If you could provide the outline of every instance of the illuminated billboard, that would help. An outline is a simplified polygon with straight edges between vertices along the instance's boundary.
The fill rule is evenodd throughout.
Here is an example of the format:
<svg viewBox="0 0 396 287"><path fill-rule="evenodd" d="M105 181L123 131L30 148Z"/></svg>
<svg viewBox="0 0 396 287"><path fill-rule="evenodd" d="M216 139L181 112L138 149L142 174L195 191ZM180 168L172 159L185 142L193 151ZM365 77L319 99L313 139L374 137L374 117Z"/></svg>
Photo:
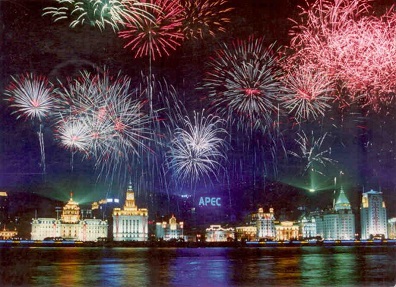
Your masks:
<svg viewBox="0 0 396 287"><path fill-rule="evenodd" d="M199 199L198 206L201 207L206 206L219 207L223 206L221 204L221 197L215 197L201 196Z"/></svg>

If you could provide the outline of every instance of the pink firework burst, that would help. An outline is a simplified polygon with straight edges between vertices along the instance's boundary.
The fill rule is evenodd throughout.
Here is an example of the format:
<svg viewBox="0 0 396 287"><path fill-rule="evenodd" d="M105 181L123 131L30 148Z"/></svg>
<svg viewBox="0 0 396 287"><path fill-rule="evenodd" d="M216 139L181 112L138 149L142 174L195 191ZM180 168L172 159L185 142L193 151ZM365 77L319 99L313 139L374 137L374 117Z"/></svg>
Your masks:
<svg viewBox="0 0 396 287"><path fill-rule="evenodd" d="M319 116L324 116L325 111L330 108L330 102L333 98L332 94L334 94L334 85L331 78L327 77L325 73L318 72L305 66L298 66L288 72L282 80L286 88L286 93L280 97L281 104L289 113L293 114L297 121L313 119L317 118Z"/></svg>
<svg viewBox="0 0 396 287"><path fill-rule="evenodd" d="M358 101L365 105L369 105L375 110L380 110L381 104L390 104L393 100L396 87L396 68L394 64L396 61L396 44L394 40L394 36L396 32L395 18L395 14L393 13L381 18L369 17L365 17L356 22L350 22L348 26L329 37L328 41L328 45L331 57L327 58L324 64L330 69L334 71L335 77L343 82L348 90L353 101Z"/></svg>
<svg viewBox="0 0 396 287"><path fill-rule="evenodd" d="M348 103L348 105L356 103L365 106L370 106L372 110L379 111L382 104L388 105L394 101L396 73L394 65L396 52L396 43L394 39L396 14L388 11L381 17L370 15L370 0L318 0L301 13L301 23L297 23L290 33L292 38L290 47L294 53L291 57L291 62L307 65L332 77L334 82L340 83L347 93L336 96L343 104Z"/></svg>
<svg viewBox="0 0 396 287"><path fill-rule="evenodd" d="M184 35L182 31L183 9L178 0L149 0L146 2L155 5L155 9L150 5L145 6L141 9L146 9L148 14L152 15L152 19L142 18L134 21L130 21L125 24L125 30L118 32L119 37L128 41L124 48L130 48L135 54L135 58L146 56L148 56L154 60L158 57L162 57L164 54L169 55L169 51L174 50L179 46L184 39Z"/></svg>
<svg viewBox="0 0 396 287"><path fill-rule="evenodd" d="M180 2L184 9L183 31L186 38L189 39L194 39L203 38L207 35L214 37L217 32L225 32L226 30L224 26L231 21L226 15L234 8L229 7L227 1L223 0L217 0L213 1L209 0L181 0Z"/></svg>

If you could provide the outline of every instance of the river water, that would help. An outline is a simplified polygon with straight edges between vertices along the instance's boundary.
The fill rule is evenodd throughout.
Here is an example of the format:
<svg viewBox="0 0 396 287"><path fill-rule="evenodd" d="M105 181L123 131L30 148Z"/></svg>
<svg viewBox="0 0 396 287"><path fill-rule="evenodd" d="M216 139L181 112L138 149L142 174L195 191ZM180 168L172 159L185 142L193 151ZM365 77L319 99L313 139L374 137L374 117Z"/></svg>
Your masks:
<svg viewBox="0 0 396 287"><path fill-rule="evenodd" d="M132 286L202 286L206 287L225 286L390 286L396 286L396 246L386 247L313 247L279 247L213 248L138 248L70 247L32 248L24 247L0 248L1 276L0 286L96 286L119 287Z"/></svg>

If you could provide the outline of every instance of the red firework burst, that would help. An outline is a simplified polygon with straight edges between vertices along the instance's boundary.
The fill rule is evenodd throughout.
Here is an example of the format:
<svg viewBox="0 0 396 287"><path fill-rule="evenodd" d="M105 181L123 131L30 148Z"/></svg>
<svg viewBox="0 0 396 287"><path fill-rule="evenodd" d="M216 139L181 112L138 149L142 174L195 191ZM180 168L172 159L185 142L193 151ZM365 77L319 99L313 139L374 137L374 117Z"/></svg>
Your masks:
<svg viewBox="0 0 396 287"><path fill-rule="evenodd" d="M290 34L292 38L290 47L294 52L289 63L312 66L316 71L323 72L332 78L334 82L340 83L347 92L348 98L342 95L336 97L345 103L353 104L357 102L361 105L369 105L374 110L378 111L383 103L388 104L394 100L394 93L396 89L396 69L393 64L396 59L396 44L394 37L396 30L395 19L395 13L388 12L382 17L370 15L370 0L318 0L301 14L302 20L300 24L296 23Z"/></svg>
<svg viewBox="0 0 396 287"><path fill-rule="evenodd" d="M148 0L147 3L153 4L157 9L150 5L145 6L141 9L146 9L148 14L152 15L152 19L142 18L125 24L125 30L119 32L118 36L129 41L123 48L130 48L135 54L135 58L146 56L148 56L154 60L158 57L162 57L164 54L169 55L169 50L175 50L185 38L182 31L183 9L178 0Z"/></svg>

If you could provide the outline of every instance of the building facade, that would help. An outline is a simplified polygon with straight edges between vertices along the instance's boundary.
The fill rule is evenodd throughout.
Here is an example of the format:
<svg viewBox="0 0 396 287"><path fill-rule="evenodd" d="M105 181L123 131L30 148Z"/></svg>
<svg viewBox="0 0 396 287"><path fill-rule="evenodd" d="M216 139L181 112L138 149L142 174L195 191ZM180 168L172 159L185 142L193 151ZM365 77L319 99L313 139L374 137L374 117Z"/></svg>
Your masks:
<svg viewBox="0 0 396 287"><path fill-rule="evenodd" d="M210 225L210 227L206 228L205 239L206 242L225 242L234 241L235 236L234 235L235 231L234 228L224 228L220 226L222 225Z"/></svg>
<svg viewBox="0 0 396 287"><path fill-rule="evenodd" d="M299 226L293 222L291 221L283 221L278 224L275 225L276 233L276 240L279 241L285 241L294 240L298 239L299 233Z"/></svg>
<svg viewBox="0 0 396 287"><path fill-rule="evenodd" d="M3 229L4 230L0 230L0 239L3 240L11 239L17 236L18 232L15 230L10 230L6 229L5 225Z"/></svg>
<svg viewBox="0 0 396 287"><path fill-rule="evenodd" d="M238 226L234 229L236 229L236 240L239 241L255 241L257 238L257 226L249 225L245 226Z"/></svg>
<svg viewBox="0 0 396 287"><path fill-rule="evenodd" d="M391 239L396 239L396 217L395 217L388 219L388 238Z"/></svg>
<svg viewBox="0 0 396 287"><path fill-rule="evenodd" d="M8 194L4 191L0 191L0 227L7 223L8 223L9 216L8 211L9 213L9 205Z"/></svg>
<svg viewBox="0 0 396 287"><path fill-rule="evenodd" d="M87 241L96 241L100 238L107 238L108 234L108 222L100 219L88 219L80 220L80 208L77 202L75 202L71 196L70 200L68 202L63 208L61 218L36 218L32 220L32 225L31 240L43 240L47 238L61 238L66 240Z"/></svg>
<svg viewBox="0 0 396 287"><path fill-rule="evenodd" d="M135 197L132 188L131 184L129 184L126 194L126 198L125 203L123 208L113 208L113 241L148 241L148 210L145 208L138 208L135 203Z"/></svg>
<svg viewBox="0 0 396 287"><path fill-rule="evenodd" d="M96 201L92 203L91 208L92 217L95 218L101 218L102 220L106 220L108 223L108 236L109 238L113 238L113 231L114 227L113 216L113 212L114 208L120 208L121 206L119 198L115 196L109 195L106 198Z"/></svg>
<svg viewBox="0 0 396 287"><path fill-rule="evenodd" d="M379 237L388 238L387 227L387 219L386 208L385 203L383 199L382 192L371 190L362 194L362 198L360 210L361 226L361 239L370 239L374 237Z"/></svg>
<svg viewBox="0 0 396 287"><path fill-rule="evenodd" d="M325 240L355 240L355 216L352 211L350 203L346 196L342 186L336 200L334 201L333 208L322 213L316 216L315 219L317 230L317 235L321 237Z"/></svg>
<svg viewBox="0 0 396 287"><path fill-rule="evenodd" d="M317 225L314 216L307 215L303 215L299 220L299 237L302 239L311 239L317 237Z"/></svg>
<svg viewBox="0 0 396 287"><path fill-rule="evenodd" d="M263 208L259 208L258 212L252 217L254 218L256 222L257 234L257 240L265 239L269 239L271 240L275 239L276 235L276 230L274 222L275 220L274 213L274 209L270 208L268 213L263 212Z"/></svg>
<svg viewBox="0 0 396 287"><path fill-rule="evenodd" d="M184 237L184 223L182 222L177 223L176 217L172 215L172 216L169 220L169 222L164 221L160 222L156 222L156 227L155 231L156 237L157 239L161 239L166 241L173 240L183 239Z"/></svg>

